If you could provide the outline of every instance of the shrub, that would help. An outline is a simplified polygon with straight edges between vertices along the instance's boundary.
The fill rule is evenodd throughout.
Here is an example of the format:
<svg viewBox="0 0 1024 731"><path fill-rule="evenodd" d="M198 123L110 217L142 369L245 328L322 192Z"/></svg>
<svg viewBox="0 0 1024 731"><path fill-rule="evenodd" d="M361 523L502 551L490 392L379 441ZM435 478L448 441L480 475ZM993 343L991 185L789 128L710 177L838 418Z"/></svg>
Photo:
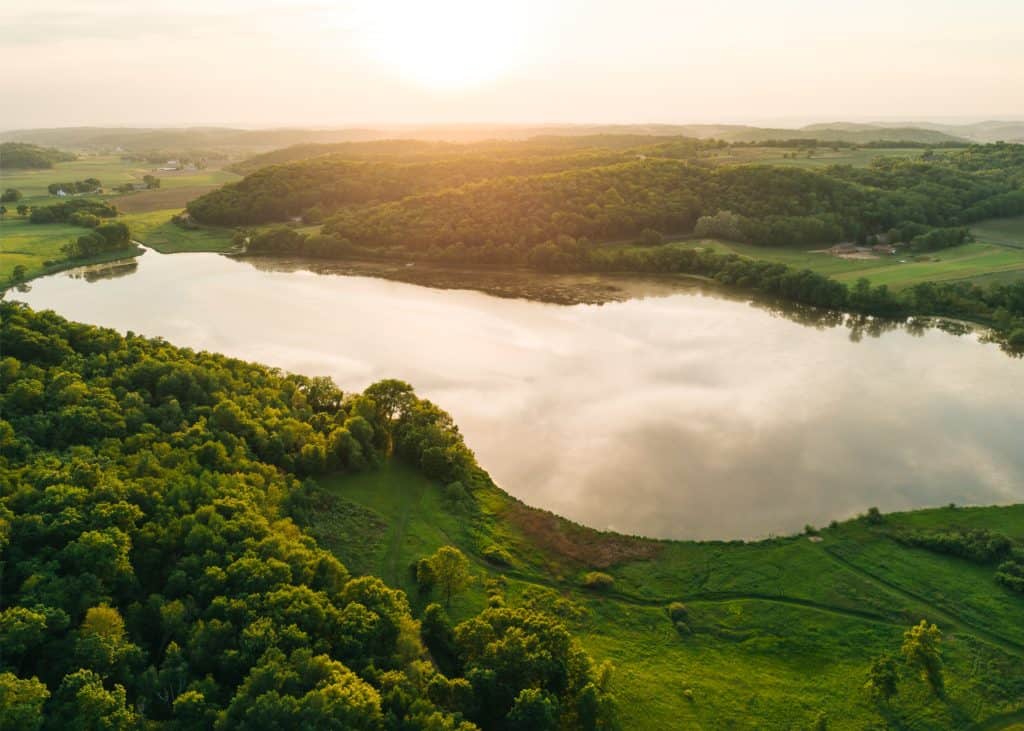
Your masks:
<svg viewBox="0 0 1024 731"><path fill-rule="evenodd" d="M877 507L873 506L869 508L865 517L866 522L871 525L877 525L882 523L884 519L880 511Z"/></svg>
<svg viewBox="0 0 1024 731"><path fill-rule="evenodd" d="M594 571L586 574L583 579L583 587L597 591L605 591L611 588L614 583L614 578L608 574L601 572Z"/></svg>
<svg viewBox="0 0 1024 731"><path fill-rule="evenodd" d="M489 562L496 565L505 566L511 565L513 560L511 554L503 548L494 544L490 544L482 550L483 557Z"/></svg>
<svg viewBox="0 0 1024 731"><path fill-rule="evenodd" d="M1020 563L1015 560L1008 560L999 565L995 578L997 582L1014 591L1024 593L1024 563Z"/></svg>
<svg viewBox="0 0 1024 731"><path fill-rule="evenodd" d="M674 621L687 620L689 616L687 606L681 602L673 602L668 605L667 610L669 617Z"/></svg>
<svg viewBox="0 0 1024 731"><path fill-rule="evenodd" d="M432 565L428 558L422 558L415 563L415 576L417 584L421 592L426 593L431 591L436 582L436 576Z"/></svg>

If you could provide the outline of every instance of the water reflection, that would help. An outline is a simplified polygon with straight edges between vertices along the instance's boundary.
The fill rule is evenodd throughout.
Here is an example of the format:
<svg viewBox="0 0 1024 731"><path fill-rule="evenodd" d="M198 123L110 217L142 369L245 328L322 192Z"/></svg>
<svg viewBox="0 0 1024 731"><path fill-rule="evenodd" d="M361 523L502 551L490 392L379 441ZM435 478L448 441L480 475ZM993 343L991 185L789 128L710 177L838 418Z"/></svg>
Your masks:
<svg viewBox="0 0 1024 731"><path fill-rule="evenodd" d="M67 276L76 279L81 279L89 283L93 283L108 279L113 279L134 274L138 269L138 262L136 258L129 260L121 260L100 264L81 267L67 272Z"/></svg>
<svg viewBox="0 0 1024 731"><path fill-rule="evenodd" d="M731 538L789 532L878 506L886 510L928 505L1009 502L1024 499L1024 457L1017 438L1024 426L1024 400L1019 398L1020 364L968 331L956 338L920 320L903 325L799 308L749 303L698 290L672 293L657 281L658 294L602 305L559 306L456 290L442 291L366 277L318 275L304 270L274 271L210 254L146 255L134 275L89 284L63 275L39 280L20 298L37 308L49 307L75 319L166 338L173 343L217 351L313 375L331 375L344 389L358 389L382 377L402 377L452 413L482 463L502 486L527 502L601 528L666 537Z"/></svg>

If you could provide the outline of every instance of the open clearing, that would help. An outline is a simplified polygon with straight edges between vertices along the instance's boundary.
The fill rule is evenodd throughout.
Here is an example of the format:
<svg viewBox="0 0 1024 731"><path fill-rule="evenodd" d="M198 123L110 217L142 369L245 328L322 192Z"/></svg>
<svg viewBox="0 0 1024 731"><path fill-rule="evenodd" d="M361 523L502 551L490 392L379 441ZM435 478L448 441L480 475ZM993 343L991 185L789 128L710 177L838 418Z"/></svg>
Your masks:
<svg viewBox="0 0 1024 731"><path fill-rule="evenodd" d="M123 220L129 225L134 239L162 253L199 252L223 252L231 249L234 230L229 228L203 226L196 229L186 229L171 222L171 217L180 212L180 207L124 215Z"/></svg>
<svg viewBox="0 0 1024 731"><path fill-rule="evenodd" d="M419 609L433 598L418 591L409 566L441 545L457 545L470 557L477 579L468 592L453 599L451 612L456 621L482 609L486 602L485 578L503 580L507 602L535 601L563 616L598 662L610 658L618 668L612 685L619 698L624 728L808 727L820 711L827 713L830 729L861 729L883 721L861 689L868 664L883 651L898 652L904 629L924 617L939 624L944 633L948 701L935 701L921 681L909 676L887 712L888 724L903 728L967 728L982 720L1017 717L1024 689L996 684L978 687L978 663L990 669L1014 667L1024 658L1024 600L994 583L993 568L901 545L889 537L896 528L985 527L1024 539L1024 507L930 510L887 516L881 526L853 520L822 531L820 543L801 536L751 543L646 541L599 533L550 516L558 540L539 540L513 514L533 511L494 489L477 493L483 513L464 514L444 498L440 487L407 467L389 464L368 473L323 479L325 505L310 516L312 532L357 573L374 573L406 591ZM595 567L615 576L614 588L603 594L582 589L580 577ZM616 563L596 565L584 554L559 548L579 537L593 547L593 555L620 555ZM686 602L691 633L677 632L664 609L672 601ZM486 561L484 551L491 545L509 550L506 566ZM616 552L624 540L651 550Z"/></svg>
<svg viewBox="0 0 1024 731"><path fill-rule="evenodd" d="M719 164L758 164L803 167L825 167L831 165L850 165L854 167L866 167L877 157L918 158L925 152L923 148L869 149L853 149L843 148L836 150L823 146L811 151L811 157L807 156L807 149L801 149L773 147L734 147L712 152L705 158ZM784 155L796 155L793 157L784 157Z"/></svg>
<svg viewBox="0 0 1024 731"><path fill-rule="evenodd" d="M707 239L677 242L668 245L705 248L720 252L729 252L752 258L777 262L800 269L808 269L850 284L863 276L875 285L884 284L897 291L926 281L976 280L984 277L1001 276L1005 282L1024 278L1024 250L1002 244L988 243L979 236L979 241L915 257L910 255L885 255L878 258L860 259L839 258L815 248L764 247Z"/></svg>
<svg viewBox="0 0 1024 731"><path fill-rule="evenodd" d="M180 211L190 201L218 187L216 186L183 186L140 191L119 196L110 201L116 205L119 211L126 213L141 213L166 210Z"/></svg>
<svg viewBox="0 0 1024 731"><path fill-rule="evenodd" d="M977 240L1009 247L1024 249L1024 216L990 219L974 224L970 229Z"/></svg>

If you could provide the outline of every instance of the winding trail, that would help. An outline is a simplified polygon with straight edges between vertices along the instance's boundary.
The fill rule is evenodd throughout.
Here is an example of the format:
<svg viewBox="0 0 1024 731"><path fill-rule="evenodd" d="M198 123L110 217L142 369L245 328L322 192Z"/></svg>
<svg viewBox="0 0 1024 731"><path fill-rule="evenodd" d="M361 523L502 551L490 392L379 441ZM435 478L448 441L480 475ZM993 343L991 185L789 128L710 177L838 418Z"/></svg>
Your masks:
<svg viewBox="0 0 1024 731"><path fill-rule="evenodd" d="M876 575L864 568L839 555L829 548L823 548L826 554L833 560L873 582L908 599L927 607L933 616L949 627L980 637L1010 654L1024 658L1024 645L962 618L945 609L938 607L928 599Z"/></svg>

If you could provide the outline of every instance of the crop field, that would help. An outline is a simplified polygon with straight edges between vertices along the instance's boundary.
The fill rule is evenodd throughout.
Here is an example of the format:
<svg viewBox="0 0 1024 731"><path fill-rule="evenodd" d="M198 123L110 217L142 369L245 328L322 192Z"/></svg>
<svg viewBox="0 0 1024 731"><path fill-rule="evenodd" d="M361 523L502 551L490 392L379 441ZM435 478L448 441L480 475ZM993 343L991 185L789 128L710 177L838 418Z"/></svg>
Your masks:
<svg viewBox="0 0 1024 731"><path fill-rule="evenodd" d="M609 659L618 667L614 680L624 726L631 728L764 727L810 727L819 714L827 715L829 729L859 729L884 722L901 728L970 727L979 720L1020 714L1024 689L999 679L999 670L1020 663L1024 655L1024 599L993 582L993 568L899 544L890 537L896 528L984 527L1024 539L1024 507L940 509L888 516L877 526L857 519L820 531L820 543L801 536L749 543L646 541L599 533L523 506L496 490L478 491L484 515L464 515L444 497L441 487L402 465L388 464L376 471L322 480L326 503L310 517L309 529L356 573L373 573L404 589L419 608L432 600L417 588L409 566L441 545L457 545L472 559L476 581L469 591L453 600L451 612L456 620L480 610L487 600L485 580L498 579L509 602L529 601L548 606L565 618L598 662ZM898 652L904 629L923 618L938 624L945 634L947 699L937 701L917 678L907 678L889 708L878 709L861 689L868 664L881 652ZM595 568L614 576L613 589L597 593L581 587L582 574ZM672 600L686 603L689 631L678 631L665 610ZM507 548L506 565L484 558L487 547Z"/></svg>
<svg viewBox="0 0 1024 731"><path fill-rule="evenodd" d="M154 170L157 166L141 162L126 161L115 155L85 156L75 161L56 164L53 168L41 170L0 170L0 188L14 188L21 191L27 205L40 205L57 200L46 191L49 184L60 182L72 182L92 177L99 179L108 193L105 197L116 196L113 188L126 183L137 183L142 181L144 175L151 174L161 179L161 190L170 189L204 187L204 192L240 177L223 169L210 169L190 171L160 172ZM141 191L133 195L141 195L153 191Z"/></svg>
<svg viewBox="0 0 1024 731"><path fill-rule="evenodd" d="M0 188L16 188L22 192L28 205L41 204L57 200L46 191L49 184L61 182L72 182L92 177L99 179L106 190L112 190L115 186L131 182L138 182L150 171L140 163L129 163L116 156L87 156L75 161L55 164L53 168L40 170L0 170Z"/></svg>

